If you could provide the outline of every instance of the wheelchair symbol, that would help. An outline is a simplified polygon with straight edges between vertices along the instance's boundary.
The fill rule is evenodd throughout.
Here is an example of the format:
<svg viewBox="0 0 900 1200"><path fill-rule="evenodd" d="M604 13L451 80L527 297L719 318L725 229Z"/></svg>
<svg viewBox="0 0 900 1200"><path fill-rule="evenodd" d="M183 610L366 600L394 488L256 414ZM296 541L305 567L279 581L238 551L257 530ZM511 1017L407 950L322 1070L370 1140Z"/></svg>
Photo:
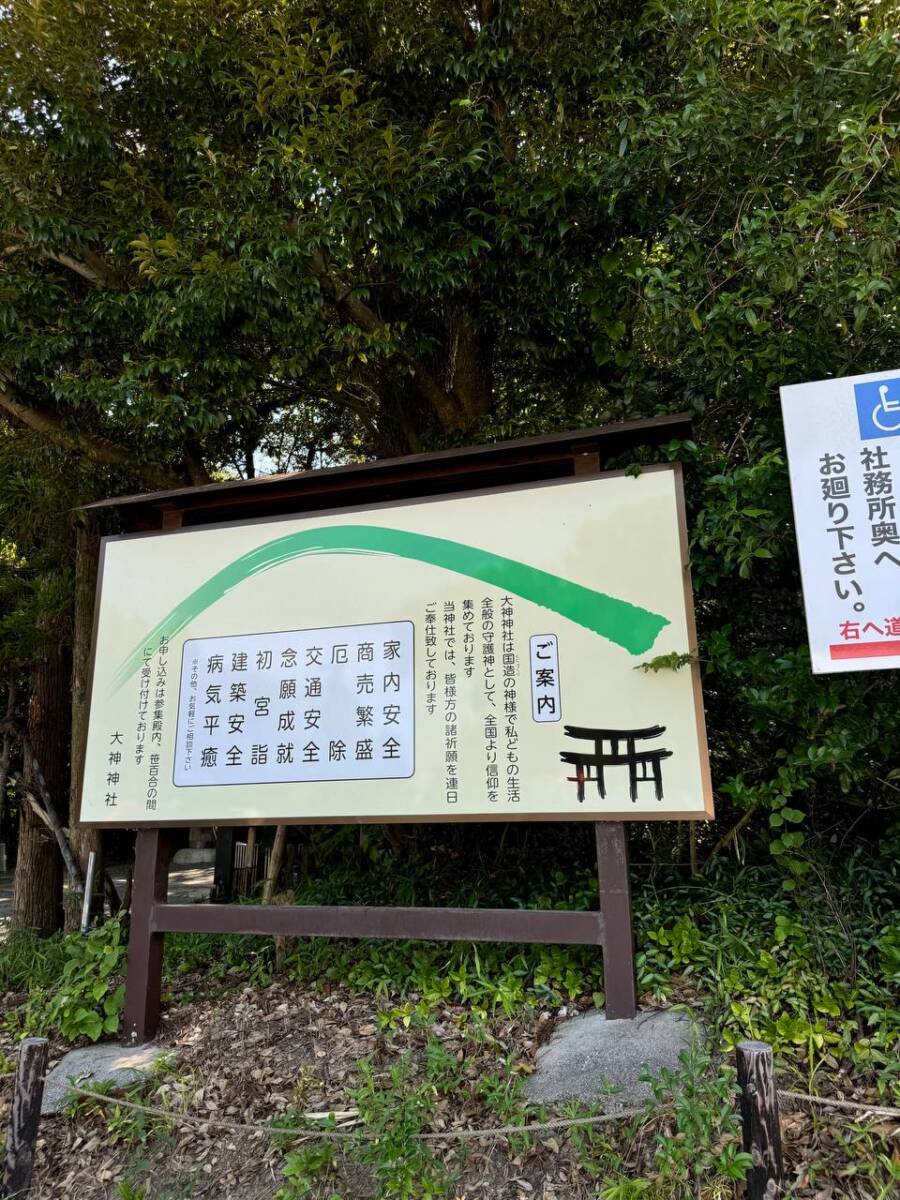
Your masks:
<svg viewBox="0 0 900 1200"><path fill-rule="evenodd" d="M864 441L888 437L900 437L900 378L885 379L854 385L854 390L860 436Z"/></svg>
<svg viewBox="0 0 900 1200"><path fill-rule="evenodd" d="M880 385L878 389L880 399L872 413L872 422L879 429L888 433L894 433L900 430L900 398L893 399L888 398L888 385ZM886 424L880 419L880 415L892 419Z"/></svg>

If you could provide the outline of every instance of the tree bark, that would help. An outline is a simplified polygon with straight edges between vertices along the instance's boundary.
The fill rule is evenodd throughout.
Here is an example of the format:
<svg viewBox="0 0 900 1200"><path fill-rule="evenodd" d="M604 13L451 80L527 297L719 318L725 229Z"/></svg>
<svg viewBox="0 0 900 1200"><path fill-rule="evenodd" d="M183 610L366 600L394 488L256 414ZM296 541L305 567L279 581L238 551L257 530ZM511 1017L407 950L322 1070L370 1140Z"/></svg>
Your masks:
<svg viewBox="0 0 900 1200"><path fill-rule="evenodd" d="M51 831L59 849L71 884L81 896L83 892L84 884L83 874L76 860L68 840L68 835L44 780L38 761L26 740L22 750L32 767L34 781L36 785L37 795L26 786L21 780L17 781L17 789L39 818Z"/></svg>
<svg viewBox="0 0 900 1200"><path fill-rule="evenodd" d="M20 810L19 843L14 882L12 924L16 930L29 930L47 937L62 925L62 862L54 837L28 804L22 804ZM66 795L70 670L68 649L58 636L48 644L43 657L33 674L31 695L28 707L26 733L34 756L41 765L50 796L59 797ZM36 795L40 791L29 756L25 756L22 781Z"/></svg>
<svg viewBox="0 0 900 1200"><path fill-rule="evenodd" d="M95 522L87 518L76 526L76 557L74 587L74 617L71 684L72 702L71 759L69 798L69 841L81 870L85 875L89 856L92 851L97 855L95 879L100 881L100 903L102 907L104 869L102 835L100 830L83 827L74 817L78 811L86 750L88 715L88 683L96 580L99 558L99 533ZM72 930L79 928L80 912L75 904L69 904L65 914L65 929Z"/></svg>
<svg viewBox="0 0 900 1200"><path fill-rule="evenodd" d="M129 467L138 473L149 487L163 489L182 486L184 482L182 477L168 470L139 462L128 448L117 444L99 434L89 434L80 429L68 429L59 413L38 401L19 395L9 380L0 375L0 408L21 423L62 444L77 449L89 460L98 464Z"/></svg>
<svg viewBox="0 0 900 1200"><path fill-rule="evenodd" d="M355 325L364 332L371 334L384 329L384 323L379 315L355 293L353 288L342 283L332 275L325 252L317 248L311 254L311 269L323 292L332 302L344 320ZM458 397L446 393L429 368L404 352L398 352L398 358L405 364L411 383L421 399L428 404L445 432L463 431L467 425Z"/></svg>
<svg viewBox="0 0 900 1200"><path fill-rule="evenodd" d="M11 729L7 728L0 739L0 842L2 842L6 807L7 787L12 755L13 737ZM15 708L16 691L14 684L10 682L6 685L7 693L7 702L5 706L5 720L8 727L12 724Z"/></svg>
<svg viewBox="0 0 900 1200"><path fill-rule="evenodd" d="M448 338L445 372L446 388L459 399L463 409L467 428L473 428L493 408L493 339L487 331L477 329L469 314L464 311L448 312L446 325Z"/></svg>
<svg viewBox="0 0 900 1200"><path fill-rule="evenodd" d="M266 904L270 903L277 886L282 866L286 841L286 833L287 827L283 825L277 825L261 902Z"/></svg>

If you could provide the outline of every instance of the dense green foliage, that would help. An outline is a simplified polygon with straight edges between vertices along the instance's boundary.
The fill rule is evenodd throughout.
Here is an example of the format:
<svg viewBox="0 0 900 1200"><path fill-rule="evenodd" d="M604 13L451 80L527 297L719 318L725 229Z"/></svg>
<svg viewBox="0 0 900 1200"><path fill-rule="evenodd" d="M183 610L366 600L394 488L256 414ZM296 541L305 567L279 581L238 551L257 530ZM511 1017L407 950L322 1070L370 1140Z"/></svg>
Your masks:
<svg viewBox="0 0 900 1200"><path fill-rule="evenodd" d="M258 4L163 0L153 5L84 1L16 5L3 19L2 221L9 235L2 302L3 374L26 400L52 405L78 437L112 435L161 468L182 451L210 469L243 455L271 411L306 414L299 427L304 451L354 429L364 449L403 448L505 422L510 427L673 406L708 410L713 428L745 455L780 382L887 364L898 346L893 266L896 253L896 4L799 0L684 0L676 4L509 3L396 5L383 0Z"/></svg>
<svg viewBox="0 0 900 1200"><path fill-rule="evenodd" d="M27 934L14 934L4 940L0 954L0 994L16 995L21 1003L9 1005L4 1021L10 1029L28 1035L46 1036L56 1034L70 1041L86 1038L92 1041L117 1033L124 1000L124 985L121 978L125 971L126 947L121 922L110 920L85 936L66 935L40 941Z"/></svg>
<svg viewBox="0 0 900 1200"><path fill-rule="evenodd" d="M640 885L635 897L638 988L658 1002L672 1002L685 986L702 1000L705 1013L726 1047L749 1035L770 1042L809 1087L828 1057L875 1081L881 1094L900 1102L900 1075L897 1068L900 1026L891 998L900 982L900 940L895 909L897 866L878 866L859 853L843 862L808 859L809 874L795 894L782 892L776 867L725 870L694 881ZM345 942L330 940L297 940L286 954L284 969L301 984L312 985L333 980L384 998L380 1019L386 1028L429 1022L443 1003L465 1003L475 1019L518 1011L524 1005L553 1008L587 995L600 1007L604 999L600 958L590 948L467 946ZM299 903L474 903L484 866L449 857L441 878L425 858L416 867L382 864L378 871L333 870L300 887ZM231 939L224 951L221 938L189 935L172 939L166 962L173 983L198 967L223 979L265 981L274 969L271 947L251 937ZM596 905L596 875L590 871L569 874L547 863L543 875L527 860L521 867L494 868L491 896L498 903L529 907L586 909Z"/></svg>

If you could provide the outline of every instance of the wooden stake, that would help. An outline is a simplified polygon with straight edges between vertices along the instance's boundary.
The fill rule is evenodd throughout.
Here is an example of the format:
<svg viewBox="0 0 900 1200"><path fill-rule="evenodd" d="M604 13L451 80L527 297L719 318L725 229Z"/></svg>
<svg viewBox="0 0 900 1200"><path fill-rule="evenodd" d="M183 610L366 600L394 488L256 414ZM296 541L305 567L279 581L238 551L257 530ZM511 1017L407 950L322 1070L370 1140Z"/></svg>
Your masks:
<svg viewBox="0 0 900 1200"><path fill-rule="evenodd" d="M256 857L258 853L257 842L257 827L250 825L247 830L245 890L249 895L258 883L259 875L256 866Z"/></svg>
<svg viewBox="0 0 900 1200"><path fill-rule="evenodd" d="M220 903L232 901L234 893L234 871L235 831L234 827L219 827L216 832L216 852L212 898L214 902Z"/></svg>
<svg viewBox="0 0 900 1200"><path fill-rule="evenodd" d="M30 1187L48 1056L48 1041L44 1038L28 1038L21 1041L10 1114L5 1165L0 1196L11 1199L26 1196Z"/></svg>
<svg viewBox="0 0 900 1200"><path fill-rule="evenodd" d="M747 1174L747 1200L776 1200L784 1195L784 1179L781 1136L772 1047L765 1043L747 1040L736 1045L736 1060L743 1133L743 1149L752 1156L753 1164Z"/></svg>
<svg viewBox="0 0 900 1200"><path fill-rule="evenodd" d="M117 888L108 871L103 870L103 886L102 890L109 905L111 916L116 916L124 904L119 894ZM129 882L127 886L130 894L130 880L131 874L129 869L128 878Z"/></svg>

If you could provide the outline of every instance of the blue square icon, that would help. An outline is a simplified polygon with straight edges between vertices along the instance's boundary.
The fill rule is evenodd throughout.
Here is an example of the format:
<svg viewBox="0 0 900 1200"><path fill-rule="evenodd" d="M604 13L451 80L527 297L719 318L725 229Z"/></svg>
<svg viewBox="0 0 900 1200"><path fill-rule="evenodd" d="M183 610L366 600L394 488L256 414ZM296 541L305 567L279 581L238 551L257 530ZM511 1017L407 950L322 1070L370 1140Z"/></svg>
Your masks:
<svg viewBox="0 0 900 1200"><path fill-rule="evenodd" d="M886 380L878 380L854 385L854 389L861 439L868 440L900 435L900 377Z"/></svg>

